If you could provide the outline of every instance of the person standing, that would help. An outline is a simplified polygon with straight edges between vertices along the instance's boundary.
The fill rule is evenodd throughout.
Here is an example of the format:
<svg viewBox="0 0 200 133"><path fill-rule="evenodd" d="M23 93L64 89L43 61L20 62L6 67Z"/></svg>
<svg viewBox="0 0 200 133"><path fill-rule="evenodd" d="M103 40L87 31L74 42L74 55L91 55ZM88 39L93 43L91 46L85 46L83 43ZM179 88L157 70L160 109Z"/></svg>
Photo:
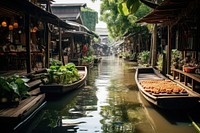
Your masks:
<svg viewBox="0 0 200 133"><path fill-rule="evenodd" d="M82 54L83 56L87 56L87 52L88 48L86 44L84 44L82 50Z"/></svg>

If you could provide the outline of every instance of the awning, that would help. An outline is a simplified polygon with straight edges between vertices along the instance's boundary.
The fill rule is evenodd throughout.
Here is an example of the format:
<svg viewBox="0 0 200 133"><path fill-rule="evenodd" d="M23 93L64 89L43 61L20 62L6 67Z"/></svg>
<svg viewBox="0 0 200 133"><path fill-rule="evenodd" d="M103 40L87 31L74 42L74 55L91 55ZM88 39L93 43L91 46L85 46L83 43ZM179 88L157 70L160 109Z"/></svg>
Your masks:
<svg viewBox="0 0 200 133"><path fill-rule="evenodd" d="M64 22L56 16L52 14L49 12L48 12L41 8L26 0L1 0L0 3L0 7L7 8L8 8L15 11L20 13L27 14L31 15L32 17L36 17L36 18L41 20L42 21L50 23L55 25L60 26L64 28L69 28L70 30L71 26L70 25Z"/></svg>
<svg viewBox="0 0 200 133"><path fill-rule="evenodd" d="M98 35L97 35L92 32L86 31L88 32L82 31L69 30L65 30L67 31L64 31L63 35L67 33L69 34L73 34L84 35L93 36L97 37L98 39ZM95 35L96 35L97 36L95 36Z"/></svg>
<svg viewBox="0 0 200 133"><path fill-rule="evenodd" d="M92 31L91 31L85 26L81 24L71 21L66 20L66 23L72 26L72 28L73 26L75 30L76 29L80 32L84 32L90 35L92 35L96 37L97 38L99 38L99 36L95 33ZM73 31L71 32L76 32L79 33L77 31Z"/></svg>
<svg viewBox="0 0 200 133"><path fill-rule="evenodd" d="M191 1L195 1L193 0L165 0L162 4L156 7L152 12L136 22L139 23L168 23L174 21L176 21L183 9L187 8L187 7Z"/></svg>
<svg viewBox="0 0 200 133"><path fill-rule="evenodd" d="M71 30L73 31L67 30L65 31L64 31L63 35L66 34L73 34L86 35L90 35L86 32L82 31L75 31Z"/></svg>

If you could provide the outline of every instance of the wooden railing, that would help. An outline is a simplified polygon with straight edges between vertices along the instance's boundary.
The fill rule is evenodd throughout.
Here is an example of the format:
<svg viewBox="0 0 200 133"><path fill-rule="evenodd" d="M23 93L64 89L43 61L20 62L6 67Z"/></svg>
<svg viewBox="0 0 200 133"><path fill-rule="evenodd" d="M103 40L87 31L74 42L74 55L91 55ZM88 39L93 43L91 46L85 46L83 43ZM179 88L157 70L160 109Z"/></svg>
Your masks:
<svg viewBox="0 0 200 133"><path fill-rule="evenodd" d="M187 86L188 86L189 80L190 79L191 79L190 81L192 90L194 90L195 92L196 88L196 84L199 83L200 83L200 75L195 73L188 73L178 69L172 68L171 70L173 73L173 80L174 80L178 79L180 83L181 82L184 82L184 85Z"/></svg>

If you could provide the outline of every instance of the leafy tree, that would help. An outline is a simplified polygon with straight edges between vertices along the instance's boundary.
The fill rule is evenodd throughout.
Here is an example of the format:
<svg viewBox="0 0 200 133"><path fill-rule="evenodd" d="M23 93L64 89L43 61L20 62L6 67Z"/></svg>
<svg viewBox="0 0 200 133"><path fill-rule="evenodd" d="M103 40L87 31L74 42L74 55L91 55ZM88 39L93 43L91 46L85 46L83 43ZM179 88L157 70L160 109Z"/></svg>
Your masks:
<svg viewBox="0 0 200 133"><path fill-rule="evenodd" d="M92 9L88 8L82 8L81 11L81 16L83 21L83 25L85 25L89 30L94 31L95 31L96 25L98 22L98 13Z"/></svg>
<svg viewBox="0 0 200 133"><path fill-rule="evenodd" d="M135 3L140 5L137 8L138 11L134 14L130 14L130 13L127 8L127 12L123 12L122 10L128 7L132 10L130 11L134 11L137 9L132 9L137 7L135 6L133 6L135 0L127 1L128 4L126 4L126 1L120 0L102 0L101 9L101 13L100 11L101 16L100 19L108 24L107 25L107 26L110 33L110 36L114 38L118 38L124 35L125 33L130 32L143 32L143 29L146 33L148 30L145 26L141 27L140 24L137 24L135 23L138 18L140 18L144 16L152 10L146 6L138 1L138 2Z"/></svg>

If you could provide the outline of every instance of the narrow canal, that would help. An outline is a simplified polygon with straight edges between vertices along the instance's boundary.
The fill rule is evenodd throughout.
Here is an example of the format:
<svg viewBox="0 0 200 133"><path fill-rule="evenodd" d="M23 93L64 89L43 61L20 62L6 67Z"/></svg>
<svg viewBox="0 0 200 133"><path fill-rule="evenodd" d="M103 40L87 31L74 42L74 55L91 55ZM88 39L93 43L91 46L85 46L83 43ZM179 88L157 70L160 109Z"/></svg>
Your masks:
<svg viewBox="0 0 200 133"><path fill-rule="evenodd" d="M21 133L99 133L169 133L197 133L197 131L192 124L186 113L165 111L160 110L151 105L141 96L135 83L134 77L135 71L133 62L126 62L121 59L109 56L111 57L103 57L101 62L98 66L94 66L89 72L86 86L78 90L76 90L61 97L47 99L47 104L39 113L19 131Z"/></svg>

